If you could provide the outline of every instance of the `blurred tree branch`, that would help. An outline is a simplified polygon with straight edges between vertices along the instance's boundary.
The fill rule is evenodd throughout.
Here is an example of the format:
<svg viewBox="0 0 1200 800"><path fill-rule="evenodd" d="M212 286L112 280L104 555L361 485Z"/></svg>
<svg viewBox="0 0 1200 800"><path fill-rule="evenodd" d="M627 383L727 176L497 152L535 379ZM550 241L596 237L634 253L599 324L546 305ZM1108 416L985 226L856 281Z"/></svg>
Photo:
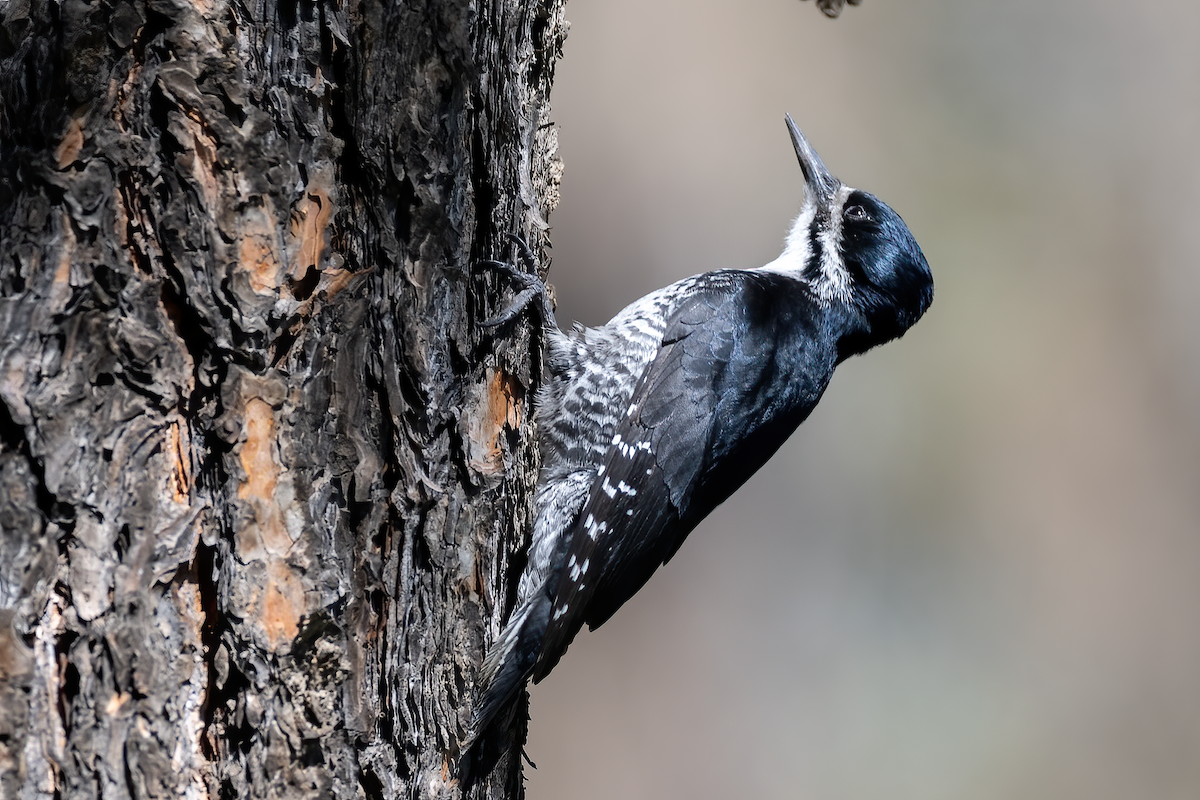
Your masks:
<svg viewBox="0 0 1200 800"><path fill-rule="evenodd" d="M817 0L817 7L828 17L835 18L839 16L844 6L848 4L853 6L857 6L861 4L862 0Z"/></svg>

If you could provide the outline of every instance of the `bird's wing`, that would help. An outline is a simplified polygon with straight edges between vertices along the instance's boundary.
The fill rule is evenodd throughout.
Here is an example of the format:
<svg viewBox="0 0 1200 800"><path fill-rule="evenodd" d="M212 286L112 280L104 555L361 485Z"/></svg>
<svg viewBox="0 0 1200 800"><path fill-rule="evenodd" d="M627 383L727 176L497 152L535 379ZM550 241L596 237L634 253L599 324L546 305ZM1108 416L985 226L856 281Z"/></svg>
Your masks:
<svg viewBox="0 0 1200 800"><path fill-rule="evenodd" d="M691 497L709 463L711 439L715 426L753 427L754 403L746 403L725 375L731 359L738 358L739 385L756 384L755 373L768 369L773 360L771 341L757 341L770 332L754 330L755 284L744 280L731 287L725 279L707 291L698 291L675 311L666 327L661 348L645 371L606 452L596 480L557 557L547 590L554 600L533 679L539 680L551 670L584 622L597 628L646 582L657 567L672 556L694 525L733 490L710 503Z"/></svg>

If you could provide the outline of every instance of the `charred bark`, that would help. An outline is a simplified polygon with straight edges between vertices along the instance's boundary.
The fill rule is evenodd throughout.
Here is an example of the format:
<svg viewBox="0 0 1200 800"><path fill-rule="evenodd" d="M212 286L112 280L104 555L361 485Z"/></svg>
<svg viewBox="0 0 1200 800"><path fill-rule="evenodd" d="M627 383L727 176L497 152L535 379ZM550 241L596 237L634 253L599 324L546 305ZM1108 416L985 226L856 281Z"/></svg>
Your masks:
<svg viewBox="0 0 1200 800"><path fill-rule="evenodd" d="M512 291L501 279L471 271L477 259L509 255L509 231L541 246L560 175L547 97L565 31L561 0L404 3L199 0L11 0L0 9L0 790L4 797L457 797L448 768L468 717L475 669L510 605L538 467L528 414L541 363L536 327L527 318L497 334L477 327ZM513 797L522 794L518 746L470 791L471 797Z"/></svg>

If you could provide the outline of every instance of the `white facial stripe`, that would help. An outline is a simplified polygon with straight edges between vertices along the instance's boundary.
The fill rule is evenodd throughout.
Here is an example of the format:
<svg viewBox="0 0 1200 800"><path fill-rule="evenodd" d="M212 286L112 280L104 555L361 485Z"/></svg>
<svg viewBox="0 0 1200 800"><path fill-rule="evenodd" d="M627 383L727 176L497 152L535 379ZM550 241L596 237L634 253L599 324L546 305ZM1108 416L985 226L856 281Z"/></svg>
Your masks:
<svg viewBox="0 0 1200 800"><path fill-rule="evenodd" d="M833 201L828 226L818 234L822 252L818 271L812 277L811 284L816 295L825 305L834 301L848 302L850 298L850 277L841 257L842 217L845 204L854 188L843 186L838 189Z"/></svg>

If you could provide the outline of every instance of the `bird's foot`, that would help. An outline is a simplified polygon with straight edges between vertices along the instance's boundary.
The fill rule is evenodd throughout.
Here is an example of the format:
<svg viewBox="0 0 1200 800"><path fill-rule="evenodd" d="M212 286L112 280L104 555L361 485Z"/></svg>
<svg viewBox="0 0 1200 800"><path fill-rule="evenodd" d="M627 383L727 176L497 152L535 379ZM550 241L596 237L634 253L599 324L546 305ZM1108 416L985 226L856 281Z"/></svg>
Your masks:
<svg viewBox="0 0 1200 800"><path fill-rule="evenodd" d="M496 316L491 319L477 322L478 326L485 328L494 328L511 321L535 298L540 298L543 323L546 327L557 327L554 312L545 283L538 277L535 257L527 242L518 235L510 233L509 237L516 245L521 259L528 271L522 269L513 263L495 260L484 260L477 262L478 266L489 268L506 274L520 286L521 290L512 301Z"/></svg>

